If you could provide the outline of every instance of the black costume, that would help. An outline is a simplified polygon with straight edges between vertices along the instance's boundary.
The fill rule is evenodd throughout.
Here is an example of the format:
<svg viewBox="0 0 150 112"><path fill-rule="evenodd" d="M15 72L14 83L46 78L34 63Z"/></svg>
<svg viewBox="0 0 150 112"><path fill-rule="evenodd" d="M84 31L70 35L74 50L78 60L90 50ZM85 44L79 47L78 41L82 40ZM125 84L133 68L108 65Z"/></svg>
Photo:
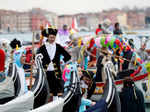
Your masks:
<svg viewBox="0 0 150 112"><path fill-rule="evenodd" d="M120 28L119 27L119 23L115 23L115 27L114 25L115 28L113 32L114 35L119 35L123 34Z"/></svg>
<svg viewBox="0 0 150 112"><path fill-rule="evenodd" d="M50 91L55 97L57 94L58 93L62 93L63 91L63 81L61 76L60 61L60 57L61 55L64 56L64 62L66 62L70 60L71 58L71 57L68 53L63 47L56 43L53 44L56 44L56 48L55 52L54 57L51 61L51 59L47 50L46 45L47 44L45 44L39 48L38 53L41 53L43 56L42 63L43 67L46 71L48 83L49 83ZM55 29L50 28L45 30L42 33L42 35L48 37L48 35L49 33L49 35L52 34L50 35L55 35L57 34L57 30ZM47 70L47 69L50 63L53 63L54 70L49 70L51 71ZM48 33L47 35L47 31Z"/></svg>
<svg viewBox="0 0 150 112"><path fill-rule="evenodd" d="M122 29L115 29L113 32L114 35L118 35L123 34L121 30Z"/></svg>
<svg viewBox="0 0 150 112"><path fill-rule="evenodd" d="M50 60L50 57L49 56L45 45L41 46L39 50L39 53L42 53L43 57L42 62L44 70L45 68L46 70L50 62L52 61L54 65L54 69L56 70L52 71L48 71L46 72L47 76L48 84L49 82L50 91L55 94L59 92L62 92L63 90L61 74L60 65L60 57L62 54L65 58L64 59L65 62L71 59L71 56L65 51L63 47L62 47L58 44L56 44L56 52L53 60Z"/></svg>
<svg viewBox="0 0 150 112"><path fill-rule="evenodd" d="M130 76L131 74L134 73L134 70L133 69L129 69L129 64L131 63L129 61L131 61L133 53L131 50L127 50L127 51L123 50L123 57L124 59L127 59L127 60L124 60L124 63L122 64L122 71L121 72L118 72L118 74L117 74L117 79L123 79L124 77L127 77ZM128 60L130 60L128 61Z"/></svg>
<svg viewBox="0 0 150 112"><path fill-rule="evenodd" d="M126 80L128 81L124 81L124 86L121 93L120 92L121 107L121 112L145 112L144 97L142 92L136 87L135 88L134 82L129 80L130 81Z"/></svg>

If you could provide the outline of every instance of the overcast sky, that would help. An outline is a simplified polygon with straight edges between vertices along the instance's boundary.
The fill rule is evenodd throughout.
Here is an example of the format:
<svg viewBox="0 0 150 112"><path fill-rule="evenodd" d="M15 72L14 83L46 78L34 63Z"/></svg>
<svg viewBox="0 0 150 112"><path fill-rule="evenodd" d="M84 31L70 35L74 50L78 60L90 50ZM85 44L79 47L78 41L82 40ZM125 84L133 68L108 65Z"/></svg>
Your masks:
<svg viewBox="0 0 150 112"><path fill-rule="evenodd" d="M115 8L122 8L124 6L129 6L131 8L135 6L136 5L138 7L143 8L147 6L150 6L150 0L0 0L0 9L11 9L21 11L26 11L32 8L39 8L46 9L50 11L56 12L58 14L72 14L82 12L95 12L100 11L104 9Z"/></svg>

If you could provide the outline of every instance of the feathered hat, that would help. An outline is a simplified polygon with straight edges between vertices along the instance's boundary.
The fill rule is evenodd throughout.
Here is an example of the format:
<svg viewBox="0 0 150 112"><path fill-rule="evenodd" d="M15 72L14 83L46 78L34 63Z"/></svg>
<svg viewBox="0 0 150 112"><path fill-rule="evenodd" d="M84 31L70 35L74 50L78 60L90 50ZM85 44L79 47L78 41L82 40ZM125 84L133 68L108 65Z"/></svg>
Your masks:
<svg viewBox="0 0 150 112"><path fill-rule="evenodd" d="M50 35L55 35L56 37L58 30L56 28L52 27L49 27L45 29L42 31L42 36L47 37Z"/></svg>
<svg viewBox="0 0 150 112"><path fill-rule="evenodd" d="M21 47L21 42L15 38L16 39L13 39L10 43L10 47L13 49L17 48L16 47L16 46Z"/></svg>

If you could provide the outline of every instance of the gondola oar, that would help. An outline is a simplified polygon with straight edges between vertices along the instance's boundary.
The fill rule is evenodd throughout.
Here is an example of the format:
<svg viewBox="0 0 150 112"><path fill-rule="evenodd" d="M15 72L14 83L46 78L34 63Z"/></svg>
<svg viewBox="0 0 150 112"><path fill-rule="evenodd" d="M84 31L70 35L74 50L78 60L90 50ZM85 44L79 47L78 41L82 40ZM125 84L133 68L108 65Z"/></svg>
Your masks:
<svg viewBox="0 0 150 112"><path fill-rule="evenodd" d="M34 33L33 31L32 42L32 53L31 66L30 79L30 83L29 87L31 90L32 86L33 74L33 65L32 65L34 58L33 60L34 52Z"/></svg>

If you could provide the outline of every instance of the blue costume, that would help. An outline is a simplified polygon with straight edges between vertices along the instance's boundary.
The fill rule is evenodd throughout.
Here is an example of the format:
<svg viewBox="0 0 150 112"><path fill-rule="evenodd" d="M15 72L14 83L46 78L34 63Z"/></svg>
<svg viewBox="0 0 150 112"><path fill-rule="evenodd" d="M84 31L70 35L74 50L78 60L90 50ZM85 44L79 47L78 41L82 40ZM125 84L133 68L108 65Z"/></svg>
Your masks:
<svg viewBox="0 0 150 112"><path fill-rule="evenodd" d="M91 106L92 102L91 100L87 99L86 99L83 97L82 96L81 102L80 109L79 107L79 112L84 112L86 110L86 106Z"/></svg>
<svg viewBox="0 0 150 112"><path fill-rule="evenodd" d="M20 58L21 60L22 55L26 53L27 52L23 49L17 49L19 50L15 50L13 56L14 62L17 66L20 74L19 76L22 84L24 85L24 90L21 91L24 91L25 94L28 90L26 82L25 75L24 71L22 67L23 67L23 63L22 65ZM23 75L24 75L24 76L23 77Z"/></svg>
<svg viewBox="0 0 150 112"><path fill-rule="evenodd" d="M23 54L26 54L26 51L23 49L18 49L17 51L16 49L13 55L14 62L15 62L18 67L23 67L23 65L20 60Z"/></svg>

